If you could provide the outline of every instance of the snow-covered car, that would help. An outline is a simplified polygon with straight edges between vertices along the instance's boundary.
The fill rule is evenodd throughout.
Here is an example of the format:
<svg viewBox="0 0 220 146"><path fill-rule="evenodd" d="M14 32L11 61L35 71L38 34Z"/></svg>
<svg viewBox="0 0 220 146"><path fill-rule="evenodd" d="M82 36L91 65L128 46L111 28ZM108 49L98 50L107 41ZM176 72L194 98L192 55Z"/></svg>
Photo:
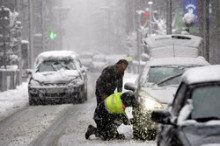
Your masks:
<svg viewBox="0 0 220 146"><path fill-rule="evenodd" d="M180 82L181 76L184 72L186 70L190 68L201 66L210 65L203 57L192 58L176 57L177 58L171 57L173 58L162 58L152 59L146 63L144 68L137 81L137 85L125 84L125 89L129 89L134 91L140 103L139 107L133 109L133 136L135 139L150 140L154 139L156 135L157 124L150 119L152 110L157 109L163 109L167 107L167 104L171 103L173 99L173 95L175 92Z"/></svg>
<svg viewBox="0 0 220 146"><path fill-rule="evenodd" d="M63 51L50 51L41 53L36 59L35 64L34 70L31 75L28 85L29 103L30 105L41 104L49 101L53 103L59 102L64 103L62 102L74 103L79 102L81 103L87 100L87 69L81 65L78 55L74 52L61 50Z"/></svg>
<svg viewBox="0 0 220 146"><path fill-rule="evenodd" d="M199 56L199 47L202 41L202 38L197 36L189 35L173 34L171 35L160 35L149 37L145 39L144 40L145 46L145 50L148 55L152 58L158 58L177 57L190 57L194 58Z"/></svg>
<svg viewBox="0 0 220 146"><path fill-rule="evenodd" d="M151 116L152 120L156 122L161 124L158 132L157 141L157 146L203 146L220 145L220 112L219 108L220 102L220 65L210 65L210 66L194 68L187 71L183 74L182 80L175 95L175 97L172 103L167 110L157 110L153 111Z"/></svg>
<svg viewBox="0 0 220 146"><path fill-rule="evenodd" d="M92 70L95 71L102 71L104 68L105 67L107 66L106 56L102 54L98 54L93 56L92 66Z"/></svg>

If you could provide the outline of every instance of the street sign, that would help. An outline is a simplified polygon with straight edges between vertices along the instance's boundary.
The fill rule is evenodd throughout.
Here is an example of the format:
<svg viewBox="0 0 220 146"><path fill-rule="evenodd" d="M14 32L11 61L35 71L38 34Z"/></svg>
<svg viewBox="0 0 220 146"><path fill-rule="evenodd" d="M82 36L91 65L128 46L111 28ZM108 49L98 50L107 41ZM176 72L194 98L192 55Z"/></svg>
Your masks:
<svg viewBox="0 0 220 146"><path fill-rule="evenodd" d="M198 18L198 0L183 0L183 8L184 14L188 13L192 13L193 14ZM196 27L198 23L198 19L196 19L195 23Z"/></svg>

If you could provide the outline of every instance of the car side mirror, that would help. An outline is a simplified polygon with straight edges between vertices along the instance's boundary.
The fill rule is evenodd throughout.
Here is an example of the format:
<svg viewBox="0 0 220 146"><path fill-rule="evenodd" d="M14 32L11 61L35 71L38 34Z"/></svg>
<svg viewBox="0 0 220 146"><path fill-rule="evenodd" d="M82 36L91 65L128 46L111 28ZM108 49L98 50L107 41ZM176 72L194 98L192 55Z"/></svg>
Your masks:
<svg viewBox="0 0 220 146"><path fill-rule="evenodd" d="M136 84L130 83L125 83L124 87L126 90L130 90L134 92L137 88L135 85Z"/></svg>
<svg viewBox="0 0 220 146"><path fill-rule="evenodd" d="M25 71L25 75L26 73L29 77L30 76L33 74L33 70L31 69L26 69Z"/></svg>
<svg viewBox="0 0 220 146"><path fill-rule="evenodd" d="M82 70L80 71L84 73L88 71L87 67L83 66L82 66L80 70Z"/></svg>
<svg viewBox="0 0 220 146"><path fill-rule="evenodd" d="M157 123L166 124L171 124L170 120L170 116L171 116L169 112L165 110L154 110L151 114L151 120Z"/></svg>

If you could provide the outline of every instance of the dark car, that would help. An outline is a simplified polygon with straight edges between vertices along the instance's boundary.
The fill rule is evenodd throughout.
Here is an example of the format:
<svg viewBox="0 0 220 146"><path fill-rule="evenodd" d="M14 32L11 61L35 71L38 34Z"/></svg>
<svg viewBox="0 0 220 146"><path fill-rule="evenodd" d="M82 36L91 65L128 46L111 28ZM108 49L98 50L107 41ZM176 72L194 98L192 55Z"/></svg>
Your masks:
<svg viewBox="0 0 220 146"><path fill-rule="evenodd" d="M156 122L161 124L158 134L157 139L157 146L201 146L220 145L220 81L220 65L209 66L196 68L188 70L183 76L181 82L174 98L173 102L167 110L156 110L152 112L151 119Z"/></svg>
<svg viewBox="0 0 220 146"><path fill-rule="evenodd" d="M35 64L35 68L31 75L28 85L29 103L31 105L39 104L43 104L48 102L52 103L75 103L79 102L81 103L87 100L87 69L81 65L79 58L77 54L71 51L67 51L61 50L63 51L50 51L41 53L36 59Z"/></svg>

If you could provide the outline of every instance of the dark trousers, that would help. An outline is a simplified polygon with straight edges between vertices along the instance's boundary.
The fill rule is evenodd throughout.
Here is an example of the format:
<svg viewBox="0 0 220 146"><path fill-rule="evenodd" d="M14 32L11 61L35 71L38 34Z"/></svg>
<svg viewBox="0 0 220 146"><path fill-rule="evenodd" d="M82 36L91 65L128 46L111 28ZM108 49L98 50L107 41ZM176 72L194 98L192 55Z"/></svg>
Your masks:
<svg viewBox="0 0 220 146"><path fill-rule="evenodd" d="M104 95L100 94L98 89L96 89L95 96L96 94L97 106L102 102L103 102L102 96ZM106 97L107 97L114 93L115 92L111 93L106 93Z"/></svg>
<svg viewBox="0 0 220 146"><path fill-rule="evenodd" d="M108 112L105 108L104 104L103 102L99 104L99 105L96 109L94 115L94 120L96 123L97 128L96 135L96 136L101 137L105 140L107 140L117 138L117 137L119 134L117 130L117 129L123 122L121 118L121 115L113 114L108 113Z"/></svg>

